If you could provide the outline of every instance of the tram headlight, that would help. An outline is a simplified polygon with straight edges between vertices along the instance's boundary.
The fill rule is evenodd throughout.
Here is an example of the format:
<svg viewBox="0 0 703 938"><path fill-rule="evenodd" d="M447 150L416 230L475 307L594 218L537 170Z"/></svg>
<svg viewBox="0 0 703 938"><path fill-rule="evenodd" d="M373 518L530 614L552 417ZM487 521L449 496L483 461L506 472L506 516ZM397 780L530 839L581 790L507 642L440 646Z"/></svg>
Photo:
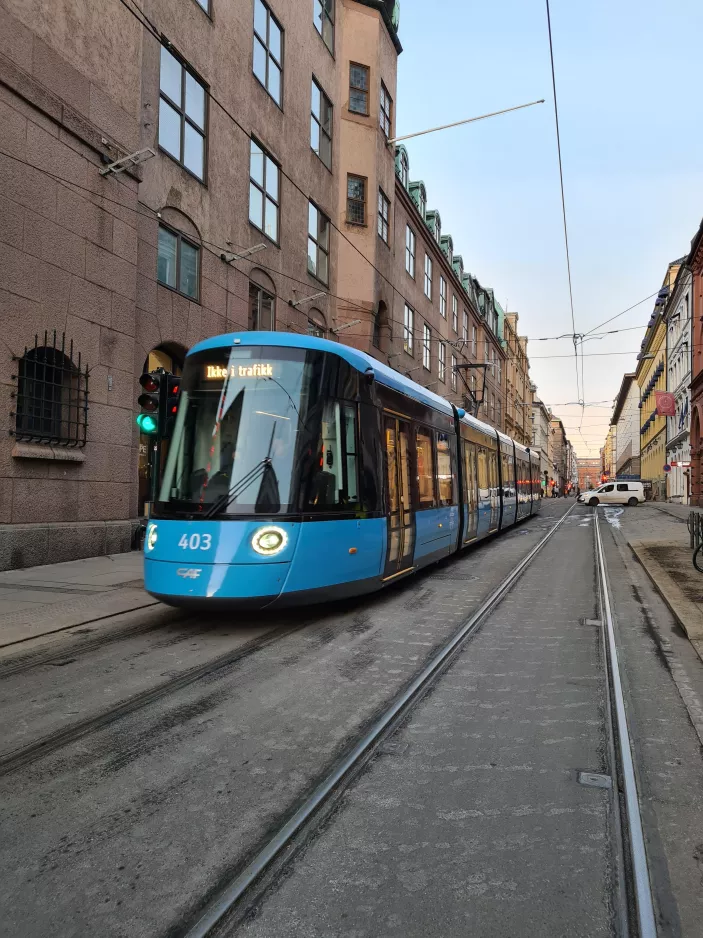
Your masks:
<svg viewBox="0 0 703 938"><path fill-rule="evenodd" d="M157 532L157 524L152 523L147 527L146 540L146 546L149 551L153 550L157 542L158 537Z"/></svg>
<svg viewBox="0 0 703 938"><path fill-rule="evenodd" d="M252 547L258 553L265 556L272 556L281 552L285 547L288 541L288 536L285 530L279 527L271 526L267 526L256 531L252 538Z"/></svg>

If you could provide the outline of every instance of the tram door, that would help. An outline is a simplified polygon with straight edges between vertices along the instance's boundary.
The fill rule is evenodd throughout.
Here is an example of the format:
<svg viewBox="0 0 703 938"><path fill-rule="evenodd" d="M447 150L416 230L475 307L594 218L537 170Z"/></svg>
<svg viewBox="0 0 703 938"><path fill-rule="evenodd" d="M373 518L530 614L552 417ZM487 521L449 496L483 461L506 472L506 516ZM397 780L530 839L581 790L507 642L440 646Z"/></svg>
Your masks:
<svg viewBox="0 0 703 938"><path fill-rule="evenodd" d="M388 492L387 516L388 532L388 542L384 577L389 578L412 567L415 541L415 526L414 513L412 509L410 449L410 425L405 421L386 415L384 419Z"/></svg>

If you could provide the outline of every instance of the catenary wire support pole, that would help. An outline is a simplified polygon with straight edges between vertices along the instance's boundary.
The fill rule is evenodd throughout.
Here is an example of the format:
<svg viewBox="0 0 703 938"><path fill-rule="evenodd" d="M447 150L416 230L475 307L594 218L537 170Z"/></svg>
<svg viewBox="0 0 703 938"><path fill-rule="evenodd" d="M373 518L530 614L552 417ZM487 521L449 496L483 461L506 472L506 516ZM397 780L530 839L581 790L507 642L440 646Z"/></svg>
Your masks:
<svg viewBox="0 0 703 938"><path fill-rule="evenodd" d="M432 133L483 120L518 110L545 103L545 99L541 99L535 101L466 119L401 136L388 139L387 144L390 147L408 139Z"/></svg>

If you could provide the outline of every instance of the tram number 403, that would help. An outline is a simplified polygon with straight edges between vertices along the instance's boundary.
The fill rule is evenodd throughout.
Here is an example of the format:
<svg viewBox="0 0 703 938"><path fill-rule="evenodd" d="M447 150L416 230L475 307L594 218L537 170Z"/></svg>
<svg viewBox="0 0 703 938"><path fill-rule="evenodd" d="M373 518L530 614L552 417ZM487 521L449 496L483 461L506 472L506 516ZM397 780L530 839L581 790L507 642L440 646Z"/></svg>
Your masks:
<svg viewBox="0 0 703 938"><path fill-rule="evenodd" d="M193 533L189 537L185 534L183 534L177 545L183 549L198 550L210 550L212 538L210 534L206 534Z"/></svg>

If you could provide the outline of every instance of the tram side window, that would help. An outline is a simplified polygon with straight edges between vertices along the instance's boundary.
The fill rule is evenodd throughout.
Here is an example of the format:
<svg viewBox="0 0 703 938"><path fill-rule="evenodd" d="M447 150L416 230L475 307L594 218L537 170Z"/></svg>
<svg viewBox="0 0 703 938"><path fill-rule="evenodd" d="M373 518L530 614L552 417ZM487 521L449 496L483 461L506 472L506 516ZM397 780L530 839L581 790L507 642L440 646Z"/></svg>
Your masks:
<svg viewBox="0 0 703 938"><path fill-rule="evenodd" d="M476 474L476 445L465 440L463 444L464 450L464 477L466 489L465 494L465 501L468 506L468 510L472 512L476 509L477 501L477 496L476 485L477 481Z"/></svg>
<svg viewBox="0 0 703 938"><path fill-rule="evenodd" d="M326 404L323 416L318 462L308 488L307 507L320 510L350 509L358 507L359 495L358 480L357 425L356 407L331 401Z"/></svg>
<svg viewBox="0 0 703 938"><path fill-rule="evenodd" d="M496 450L489 452L489 486L493 493L497 493L498 485L498 474L497 455Z"/></svg>
<svg viewBox="0 0 703 938"><path fill-rule="evenodd" d="M417 467L418 481L419 509L436 507L436 503L434 491L434 476L435 478L433 451L433 444L431 432L419 427L416 432Z"/></svg>
<svg viewBox="0 0 703 938"><path fill-rule="evenodd" d="M490 497L490 488L488 466L488 456L487 452L483 447L479 447L478 452L478 480L479 496L482 501Z"/></svg>
<svg viewBox="0 0 703 938"><path fill-rule="evenodd" d="M512 459L510 455L502 452L502 471L503 493L504 497L513 497L515 494L515 487L513 478Z"/></svg>
<svg viewBox="0 0 703 938"><path fill-rule="evenodd" d="M439 502L440 506L447 506L453 504L453 479L451 453L449 435L442 433L436 433L437 455L437 469L439 489Z"/></svg>

